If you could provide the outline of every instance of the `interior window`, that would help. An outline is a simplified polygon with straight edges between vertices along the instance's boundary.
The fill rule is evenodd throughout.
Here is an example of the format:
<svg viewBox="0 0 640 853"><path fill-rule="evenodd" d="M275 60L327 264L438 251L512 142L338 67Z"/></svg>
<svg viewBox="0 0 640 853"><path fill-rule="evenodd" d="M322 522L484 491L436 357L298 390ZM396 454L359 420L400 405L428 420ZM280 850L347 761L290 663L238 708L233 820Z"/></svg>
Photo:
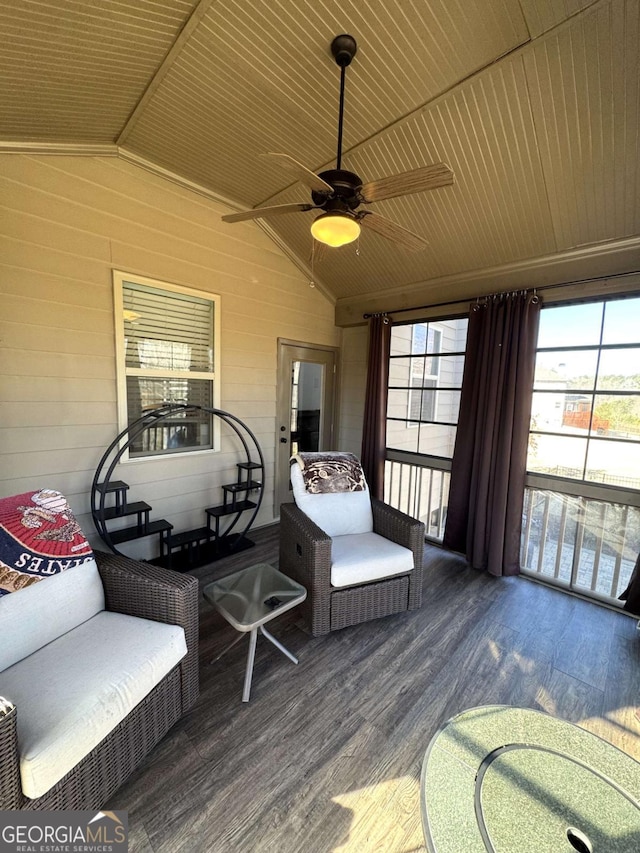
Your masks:
<svg viewBox="0 0 640 853"><path fill-rule="evenodd" d="M217 297L152 280L116 272L114 276L119 359L119 409L121 429L153 410L172 403L215 408L219 378L217 371ZM195 410L179 412L142 432L129 449L129 457L153 456L192 451L215 449L211 414Z"/></svg>

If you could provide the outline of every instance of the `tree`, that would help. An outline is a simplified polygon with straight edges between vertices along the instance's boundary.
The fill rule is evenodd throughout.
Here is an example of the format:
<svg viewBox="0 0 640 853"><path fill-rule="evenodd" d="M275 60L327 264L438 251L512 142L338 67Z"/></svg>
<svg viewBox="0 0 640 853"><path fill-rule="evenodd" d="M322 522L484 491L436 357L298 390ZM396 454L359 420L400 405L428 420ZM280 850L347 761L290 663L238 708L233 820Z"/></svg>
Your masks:
<svg viewBox="0 0 640 853"><path fill-rule="evenodd" d="M593 416L608 422L610 430L621 431L640 435L640 397L613 397L599 398Z"/></svg>

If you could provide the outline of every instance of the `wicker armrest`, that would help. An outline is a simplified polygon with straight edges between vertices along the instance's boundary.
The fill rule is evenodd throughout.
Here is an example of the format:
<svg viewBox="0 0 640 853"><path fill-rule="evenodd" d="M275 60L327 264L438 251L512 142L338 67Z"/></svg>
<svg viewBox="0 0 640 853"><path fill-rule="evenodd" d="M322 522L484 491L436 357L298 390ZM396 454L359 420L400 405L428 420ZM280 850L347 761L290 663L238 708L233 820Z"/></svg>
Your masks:
<svg viewBox="0 0 640 853"><path fill-rule="evenodd" d="M307 598L301 608L302 618L313 635L325 634L330 630L331 594L331 561L332 539L293 503L281 505L280 526L280 550L279 567L282 572L302 584L307 590Z"/></svg>
<svg viewBox="0 0 640 853"><path fill-rule="evenodd" d="M331 538L294 504L281 505L280 532L280 570L297 580L305 586L330 587L331 551Z"/></svg>
<svg viewBox="0 0 640 853"><path fill-rule="evenodd" d="M104 587L107 610L175 625L183 626L188 652L182 662L183 678L187 695L185 709L193 704L198 694L198 612L199 590L197 578L187 574L183 574L148 563L109 553L96 551L95 556Z"/></svg>
<svg viewBox="0 0 640 853"><path fill-rule="evenodd" d="M196 578L190 575L185 575L141 561L105 552L96 551L95 555L105 591L107 610L173 624L183 625L189 614L190 599L195 598L196 614L198 598L198 583Z"/></svg>
<svg viewBox="0 0 640 853"><path fill-rule="evenodd" d="M423 566L425 531L425 524L377 499L372 499L372 506L374 521L374 531L380 535L410 549L413 553L414 561L414 567L411 576L409 591L408 609L413 610L421 607L424 571Z"/></svg>
<svg viewBox="0 0 640 853"><path fill-rule="evenodd" d="M0 697L0 810L13 810L18 808L21 796L21 786L16 725L17 725L17 709L10 700Z"/></svg>
<svg viewBox="0 0 640 853"><path fill-rule="evenodd" d="M377 499L372 499L372 507L374 522L374 532L386 538L412 550L416 559L416 566L421 566L424 548L425 527L424 523Z"/></svg>

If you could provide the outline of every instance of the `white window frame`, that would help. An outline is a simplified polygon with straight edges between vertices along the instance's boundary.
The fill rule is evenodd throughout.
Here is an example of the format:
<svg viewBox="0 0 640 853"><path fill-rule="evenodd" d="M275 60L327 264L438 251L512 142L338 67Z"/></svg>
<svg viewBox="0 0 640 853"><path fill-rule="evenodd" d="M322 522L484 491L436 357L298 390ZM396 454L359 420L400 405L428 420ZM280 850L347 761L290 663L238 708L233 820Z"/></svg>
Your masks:
<svg viewBox="0 0 640 853"><path fill-rule="evenodd" d="M220 408L220 296L215 294L136 274L113 269L117 395L118 431L124 430L128 424L127 389L127 376L168 377L191 379L202 379L212 382L212 404L214 408ZM171 293L178 293L211 301L214 307L213 340L213 371L191 371L136 368L126 367L123 290L125 282L136 284ZM212 448L188 449L168 454L153 454L131 457L127 449L120 461L131 463L161 459L165 461L174 458L215 453L220 450L220 419L214 417L212 425Z"/></svg>

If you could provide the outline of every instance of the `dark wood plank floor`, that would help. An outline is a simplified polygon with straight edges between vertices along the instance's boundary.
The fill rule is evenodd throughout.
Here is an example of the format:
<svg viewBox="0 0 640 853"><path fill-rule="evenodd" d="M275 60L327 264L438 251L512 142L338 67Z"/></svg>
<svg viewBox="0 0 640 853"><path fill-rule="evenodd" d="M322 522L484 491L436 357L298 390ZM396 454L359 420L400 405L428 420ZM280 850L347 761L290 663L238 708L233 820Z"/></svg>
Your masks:
<svg viewBox="0 0 640 853"><path fill-rule="evenodd" d="M309 637L296 624L295 610L270 624L270 629L301 659L297 668L267 642L259 639L250 704L240 703L247 643L240 643L216 664L207 663L237 635L204 601L201 608L201 696L194 710L174 728L108 806L129 811L131 851L239 853L328 853L332 851L398 853L423 851L418 792L422 757L431 738L444 721L464 709L483 704L508 704L543 710L585 727L640 760L640 636L632 618L524 579L496 579L468 568L462 559L429 546L425 557L426 573L422 610L371 622L318 638ZM278 526L255 532L256 548L197 571L201 585L253 562L267 561L277 565Z"/></svg>

